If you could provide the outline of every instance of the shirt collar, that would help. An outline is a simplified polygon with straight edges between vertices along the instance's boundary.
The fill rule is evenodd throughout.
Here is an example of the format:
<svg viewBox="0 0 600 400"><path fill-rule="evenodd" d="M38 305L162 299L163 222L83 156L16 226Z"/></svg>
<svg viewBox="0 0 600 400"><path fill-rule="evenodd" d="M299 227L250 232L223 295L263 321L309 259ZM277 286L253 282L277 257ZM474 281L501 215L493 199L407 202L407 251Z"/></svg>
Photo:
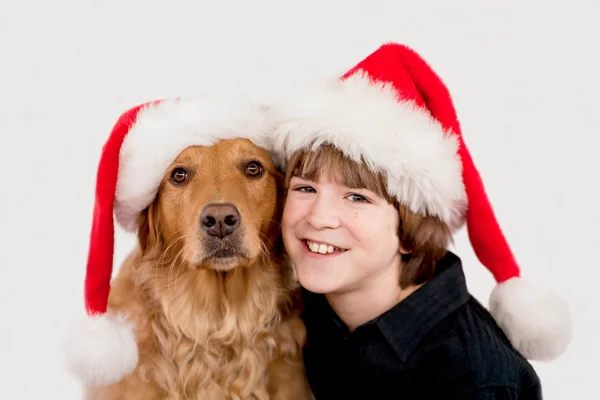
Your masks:
<svg viewBox="0 0 600 400"><path fill-rule="evenodd" d="M430 280L394 307L376 319L376 323L383 335L404 363L410 355L426 334L447 316L468 301L470 296L467 289L466 282L460 259L449 251L436 265L436 272Z"/></svg>

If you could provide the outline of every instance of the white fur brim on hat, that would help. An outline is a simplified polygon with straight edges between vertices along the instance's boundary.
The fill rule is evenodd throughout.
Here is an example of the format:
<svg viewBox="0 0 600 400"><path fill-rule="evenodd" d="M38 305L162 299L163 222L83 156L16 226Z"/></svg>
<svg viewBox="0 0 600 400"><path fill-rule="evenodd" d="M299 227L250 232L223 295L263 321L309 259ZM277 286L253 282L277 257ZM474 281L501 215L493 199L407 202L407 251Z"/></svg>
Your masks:
<svg viewBox="0 0 600 400"><path fill-rule="evenodd" d="M333 145L355 162L363 161L374 171L386 171L388 192L416 213L438 216L454 231L462 226L467 205L467 198L462 176L462 165L458 152L458 141L455 135L444 130L441 124L428 113L411 101L401 101L391 85L372 81L366 73L359 72L342 81L338 78L327 79L303 86L269 109L274 125L273 146L278 162L284 167L295 151L313 149L325 143Z"/></svg>
<svg viewBox="0 0 600 400"><path fill-rule="evenodd" d="M138 349L135 337L134 325L126 320L126 316L105 314L101 315L88 316L73 328L69 333L66 345L66 355L67 367L71 373L84 383L95 386L104 386L116 383L134 371L138 363Z"/></svg>
<svg viewBox="0 0 600 400"><path fill-rule="evenodd" d="M269 123L265 115L263 106L235 96L227 97L222 100L192 100L174 99L147 106L140 110L121 147L119 158L119 167L115 201L115 214L117 222L127 231L133 232L137 227L137 217L153 200L166 170L182 150L193 145L212 145L221 140L244 137L260 147L270 149Z"/></svg>
<svg viewBox="0 0 600 400"><path fill-rule="evenodd" d="M520 351L523 356L530 360L547 361L553 360L564 352L571 341L572 331L572 324L569 307L565 300L556 293L548 289L534 286L520 278L515 277L497 285L491 293L489 305L490 312L499 326L505 333L515 348Z"/></svg>

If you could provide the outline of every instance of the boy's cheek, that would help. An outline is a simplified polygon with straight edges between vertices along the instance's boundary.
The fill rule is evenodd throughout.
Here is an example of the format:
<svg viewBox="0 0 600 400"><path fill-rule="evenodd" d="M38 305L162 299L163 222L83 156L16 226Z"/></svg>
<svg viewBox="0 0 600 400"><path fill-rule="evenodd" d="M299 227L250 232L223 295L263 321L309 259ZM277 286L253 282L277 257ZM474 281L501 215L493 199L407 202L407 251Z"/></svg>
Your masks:
<svg viewBox="0 0 600 400"><path fill-rule="evenodd" d="M294 221L297 219L294 214L293 208L291 209L284 209L284 211L282 215L281 226L283 231L285 232L290 231L294 224Z"/></svg>
<svg viewBox="0 0 600 400"><path fill-rule="evenodd" d="M306 214L306 202L298 201L292 197L287 199L284 208L283 212L282 219L288 221L294 221L299 219Z"/></svg>

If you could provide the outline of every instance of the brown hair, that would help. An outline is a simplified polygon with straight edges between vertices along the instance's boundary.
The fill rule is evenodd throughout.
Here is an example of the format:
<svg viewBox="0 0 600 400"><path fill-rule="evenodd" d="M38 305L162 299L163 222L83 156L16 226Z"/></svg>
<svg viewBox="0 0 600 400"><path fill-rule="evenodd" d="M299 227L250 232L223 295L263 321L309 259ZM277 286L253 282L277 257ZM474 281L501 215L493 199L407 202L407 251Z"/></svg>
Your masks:
<svg viewBox="0 0 600 400"><path fill-rule="evenodd" d="M410 253L402 258L403 266L399 284L403 288L409 286L423 283L431 278L435 270L435 265L447 252L446 248L452 241L450 229L439 217L414 213L406 206L400 203L387 192L387 181L385 172L376 172L369 168L365 162L356 162L345 156L342 152L331 145L326 144L315 150L301 150L294 153L289 161L285 181L286 192L290 181L293 176L308 180L316 181L324 174L346 187L367 189L384 198L398 210L400 223L398 233L399 242Z"/></svg>

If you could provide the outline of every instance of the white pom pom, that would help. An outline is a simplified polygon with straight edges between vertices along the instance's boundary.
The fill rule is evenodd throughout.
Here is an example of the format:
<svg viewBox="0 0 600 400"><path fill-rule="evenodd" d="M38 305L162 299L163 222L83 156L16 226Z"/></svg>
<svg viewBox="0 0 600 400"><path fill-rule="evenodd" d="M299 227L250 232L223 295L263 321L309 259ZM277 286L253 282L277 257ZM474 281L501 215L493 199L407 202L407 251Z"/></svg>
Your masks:
<svg viewBox="0 0 600 400"><path fill-rule="evenodd" d="M66 359L68 369L78 378L85 383L97 386L109 385L117 382L132 372L136 368L138 361L138 350L135 338L134 325L126 320L124 316L104 315L89 316L74 327L69 334L66 345Z"/></svg>
<svg viewBox="0 0 600 400"><path fill-rule="evenodd" d="M572 322L568 304L556 293L548 289L533 286L519 278L512 278L494 287L490 297L490 312L516 349L520 351L523 356L530 360L547 361L554 359L563 353L571 341L572 333Z"/></svg>

